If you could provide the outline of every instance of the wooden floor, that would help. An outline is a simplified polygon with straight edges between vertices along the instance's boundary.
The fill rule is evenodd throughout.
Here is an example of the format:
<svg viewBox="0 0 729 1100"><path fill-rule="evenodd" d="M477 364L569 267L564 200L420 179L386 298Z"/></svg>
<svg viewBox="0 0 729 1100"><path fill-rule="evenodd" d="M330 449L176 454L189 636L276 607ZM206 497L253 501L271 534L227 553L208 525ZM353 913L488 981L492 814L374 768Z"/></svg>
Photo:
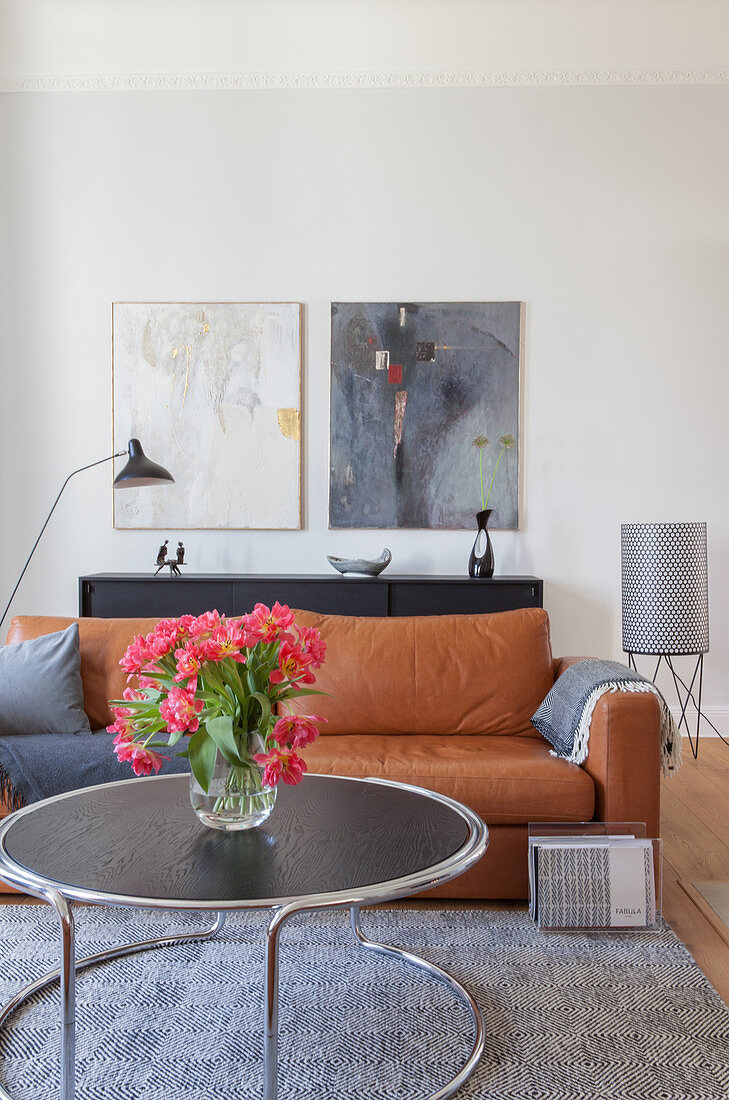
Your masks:
<svg viewBox="0 0 729 1100"><path fill-rule="evenodd" d="M684 747L684 760L678 775L662 783L662 833L664 841L663 910L665 917L725 1001L729 1004L729 942L718 933L680 884L698 881L729 881L729 817L726 812L729 801L729 747L717 738L701 738L698 760L694 760L686 743ZM20 900L17 895L0 895L0 903L17 904ZM453 902L420 902L433 907L452 907ZM463 907L488 907L488 903L466 902ZM498 908L512 907L514 903L504 903Z"/></svg>
<svg viewBox="0 0 729 1100"><path fill-rule="evenodd" d="M662 783L662 832L664 843L663 911L666 919L725 1001L729 1004L729 946L679 884L700 881L729 881L729 822L726 811L729 804L729 747L718 738L700 738L698 760L693 759L688 744L684 742L684 759L678 775Z"/></svg>

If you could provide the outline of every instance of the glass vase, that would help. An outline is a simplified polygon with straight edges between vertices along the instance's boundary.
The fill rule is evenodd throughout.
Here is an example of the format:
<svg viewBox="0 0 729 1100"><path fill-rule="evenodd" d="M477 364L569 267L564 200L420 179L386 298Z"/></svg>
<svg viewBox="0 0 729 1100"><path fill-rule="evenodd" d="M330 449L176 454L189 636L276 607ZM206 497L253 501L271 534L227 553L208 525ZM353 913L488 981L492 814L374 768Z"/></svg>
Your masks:
<svg viewBox="0 0 729 1100"><path fill-rule="evenodd" d="M229 763L218 750L214 769L208 792L203 790L194 775L190 772L189 789L191 804L199 820L208 827L226 831L237 831L254 828L265 822L273 810L278 788L263 785L263 768L253 759L254 755L265 751L264 740L258 732L245 734L241 756L248 762L243 766Z"/></svg>

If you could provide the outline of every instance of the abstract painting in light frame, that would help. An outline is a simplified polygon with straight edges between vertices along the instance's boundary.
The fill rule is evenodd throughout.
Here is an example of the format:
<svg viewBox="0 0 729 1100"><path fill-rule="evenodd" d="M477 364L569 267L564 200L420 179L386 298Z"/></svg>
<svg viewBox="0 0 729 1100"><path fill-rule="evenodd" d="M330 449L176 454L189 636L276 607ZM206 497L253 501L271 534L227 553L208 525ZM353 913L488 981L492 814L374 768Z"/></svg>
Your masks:
<svg viewBox="0 0 729 1100"><path fill-rule="evenodd" d="M331 319L330 528L421 528L474 529L474 515L481 507L479 452L473 440L485 436L490 442L482 449L485 493L501 450L500 439L511 436L515 444L504 452L495 475L489 507L493 509L490 528L518 529L521 303L333 303Z"/></svg>
<svg viewBox="0 0 729 1100"><path fill-rule="evenodd" d="M301 306L297 303L123 303L113 304L113 368L114 444L117 451L128 438L139 437L150 457L164 464L174 475L175 485L115 492L114 525L118 528L163 528L296 529L300 527Z"/></svg>

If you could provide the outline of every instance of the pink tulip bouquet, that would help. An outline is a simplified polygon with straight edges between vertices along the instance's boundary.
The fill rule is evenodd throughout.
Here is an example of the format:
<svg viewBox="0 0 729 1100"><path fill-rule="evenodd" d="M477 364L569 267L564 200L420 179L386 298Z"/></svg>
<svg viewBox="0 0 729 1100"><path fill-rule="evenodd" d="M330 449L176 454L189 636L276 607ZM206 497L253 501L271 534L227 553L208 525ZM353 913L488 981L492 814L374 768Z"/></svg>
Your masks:
<svg viewBox="0 0 729 1100"><path fill-rule="evenodd" d="M299 695L322 694L311 687L325 657L325 645L316 629L298 626L290 609L277 603L271 609L261 604L242 618L227 619L216 611L159 622L149 635L135 637L119 664L135 683L124 691L123 699L111 701L115 722L107 729L115 734L114 749L119 761L129 761L135 774L141 777L158 771L165 756L159 751L176 746L185 735L184 749L176 754L189 758L192 775L203 792L208 793L222 757L224 776L213 807L216 812L242 810L244 800L279 783L297 784L307 768L297 751L318 737L319 716L285 714L285 701Z"/></svg>

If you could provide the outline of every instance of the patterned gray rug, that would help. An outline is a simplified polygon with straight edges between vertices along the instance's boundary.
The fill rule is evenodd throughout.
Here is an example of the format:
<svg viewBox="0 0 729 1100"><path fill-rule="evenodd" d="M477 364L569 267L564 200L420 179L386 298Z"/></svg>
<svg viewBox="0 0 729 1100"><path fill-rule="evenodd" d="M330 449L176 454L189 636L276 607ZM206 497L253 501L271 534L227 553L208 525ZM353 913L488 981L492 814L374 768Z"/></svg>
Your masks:
<svg viewBox="0 0 729 1100"><path fill-rule="evenodd" d="M483 1010L488 1038L482 1063L458 1096L484 1100L639 1100L725 1100L729 1093L729 1011L673 933L600 935L538 934L524 911L418 910L363 913L363 931L372 938L409 947L446 968L467 985ZM79 1100L244 1100L261 1097L262 942L264 913L231 916L219 940L147 952L86 971L78 980L78 1090ZM284 929L281 957L280 1100L342 1098L413 1100L430 1095L460 1068L472 1044L467 1011L449 990L412 968L356 947L344 912L297 918ZM12 1019L0 1046L0 1081L19 1100L46 1100L56 1094L59 1042L57 989L40 995ZM21 985L57 965L55 920L45 907L0 907L0 1001L5 1004ZM82 909L76 911L79 957L124 941L201 926L196 916Z"/></svg>

